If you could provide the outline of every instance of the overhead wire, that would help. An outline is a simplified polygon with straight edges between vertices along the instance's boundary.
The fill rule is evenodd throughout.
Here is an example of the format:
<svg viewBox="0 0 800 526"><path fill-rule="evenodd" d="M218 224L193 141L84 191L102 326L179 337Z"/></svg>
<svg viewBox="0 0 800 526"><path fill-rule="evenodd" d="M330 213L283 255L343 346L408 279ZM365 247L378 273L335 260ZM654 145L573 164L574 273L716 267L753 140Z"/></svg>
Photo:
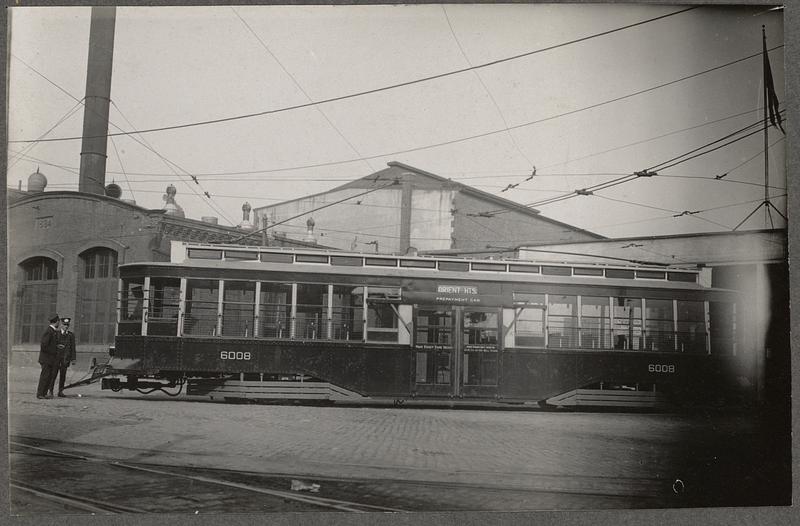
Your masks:
<svg viewBox="0 0 800 526"><path fill-rule="evenodd" d="M75 114L82 104L82 99L74 105L49 128L44 133L39 136L40 139L45 137L61 124ZM9 169L16 165L23 156L26 155L41 143L39 142L28 143L20 152L12 152L12 158L6 169Z"/></svg>
<svg viewBox="0 0 800 526"><path fill-rule="evenodd" d="M347 197L343 199L328 203L275 223L270 224L265 227L243 235L233 241L235 242L243 240L253 235L258 234L270 228L286 223L290 221L317 211L323 209L327 208L351 199L372 193L373 192L398 184L397 179L387 184Z"/></svg>
<svg viewBox="0 0 800 526"><path fill-rule="evenodd" d="M313 103L300 104L277 109L250 113L217 119L213 119L182 124L137 130L139 134L173 130L227 122L300 109L315 105L325 104L421 83L446 77L515 60L604 36L681 14L695 9L700 6L692 6L683 9L616 28L531 51L495 60L477 65L428 76L391 85L320 100ZM50 140L56 141L79 140L83 137L64 137ZM126 131L112 135L126 135ZM14 142L31 142L29 139ZM92 138L100 138L105 135L89 137Z"/></svg>
<svg viewBox="0 0 800 526"><path fill-rule="evenodd" d="M113 137L109 137L110 141L115 152L116 156L129 190L131 194L131 198L135 200L135 195L129 179L125 171L124 164L121 156L117 147L115 139ZM113 183L113 177L112 180Z"/></svg>
<svg viewBox="0 0 800 526"><path fill-rule="evenodd" d="M234 6L230 6L232 11L254 38L258 41L261 46L278 65L281 69L291 80L297 88L313 106L331 127L350 148L367 166L370 172L374 172L374 169L367 159L363 159L360 152L344 134L333 122L330 118L306 91L292 74L271 50L255 31L252 27L241 15Z"/></svg>
<svg viewBox="0 0 800 526"><path fill-rule="evenodd" d="M707 126L752 113L764 108L754 108L756 109L731 115L696 125L609 149L545 166L544 169L558 166L608 153L680 133ZM195 176L202 177L206 180L214 180L210 177L224 176L226 180L251 180L246 178L236 179L228 176L249 175L257 175L305 169L312 167L323 167L356 162L360 159L350 159L352 160L339 161L311 166L301 166L271 169L263 169L239 171L209 172L193 172ZM514 170L494 171L466 171L452 172L459 174L484 174L484 175L465 177L454 177L453 180L460 181L475 179L484 179L486 175L490 175L494 178L516 178L531 171L526 169L517 174L508 173ZM539 170L536 177L569 177L600 176L604 175L613 176L627 175L623 173L543 173ZM283 179L271 178L270 181L314 181L318 182L337 181L351 181L353 177L343 178L289 178ZM146 172L137 172L128 170L127 175L132 176L175 177L174 171L170 173ZM55 164L32 156L28 156L32 161L59 168L67 168L63 165ZM121 173L109 169L108 174L118 174ZM441 175L447 175L449 172L437 172ZM779 140L783 140L782 136Z"/></svg>
<svg viewBox="0 0 800 526"><path fill-rule="evenodd" d="M85 106L83 99L79 99L73 95L68 91L60 86L55 82L37 70L31 65L15 56L16 59L18 60L29 69L44 79L49 83L54 86L74 100L79 104ZM177 164L173 163L166 158L145 142L136 137L131 133L125 133L124 135L128 136L136 142L148 149L165 162L168 162L180 168ZM209 199L207 203L209 207L232 224L233 223L222 210L216 207L214 203L211 202L211 198L209 192L203 192ZM110 125L119 130L123 130L107 117L95 112L93 113L105 120ZM111 103L117 109L126 121L127 120L117 105L111 99ZM193 192L200 197L194 189L186 183ZM195 177L193 178L199 186L199 183Z"/></svg>
<svg viewBox="0 0 800 526"><path fill-rule="evenodd" d="M154 154L174 173L178 180L184 183L194 195L207 204L212 210L223 218L232 225L236 223L225 214L222 208L216 205L212 200L211 194L204 188L197 177L182 167L159 152L143 137L130 136L133 140ZM128 119L113 99L111 103L126 123L135 130L136 126ZM183 172L185 177L189 177L195 184L200 187L200 192L196 191L186 180L180 177L175 168ZM115 128L120 129L120 128L112 123ZM207 197L207 201L203 199L203 196Z"/></svg>
<svg viewBox="0 0 800 526"><path fill-rule="evenodd" d="M595 192L630 182L639 178L657 176L654 169L666 169L717 150L761 132L764 128L760 120L758 123L750 124L711 142L678 156L657 164L645 170L579 189L554 197L523 205L530 208L552 204L583 195L591 195ZM704 149L750 129L756 126L760 126L760 128L710 149ZM508 209L496 209L483 212L487 215L494 215L508 212Z"/></svg>
<svg viewBox="0 0 800 526"><path fill-rule="evenodd" d="M476 69L473 69L472 71L488 96L501 119L503 123L508 136L512 145L516 150L527 162L530 167L534 164L521 148L516 139L509 129L509 124L502 110L486 84ZM440 5L451 34L466 63L471 67L473 65L463 47L456 33L444 4Z"/></svg>

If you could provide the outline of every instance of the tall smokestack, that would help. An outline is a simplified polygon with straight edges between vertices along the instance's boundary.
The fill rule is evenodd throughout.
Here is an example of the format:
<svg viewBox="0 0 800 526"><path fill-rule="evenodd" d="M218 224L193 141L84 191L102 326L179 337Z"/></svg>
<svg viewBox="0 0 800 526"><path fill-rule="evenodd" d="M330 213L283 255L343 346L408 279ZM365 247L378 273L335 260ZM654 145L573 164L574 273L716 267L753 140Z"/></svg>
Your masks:
<svg viewBox="0 0 800 526"><path fill-rule="evenodd" d="M105 179L107 152L107 140L112 70L116 7L115 6L92 7L91 16L84 117L79 183L79 191L103 195L105 191Z"/></svg>

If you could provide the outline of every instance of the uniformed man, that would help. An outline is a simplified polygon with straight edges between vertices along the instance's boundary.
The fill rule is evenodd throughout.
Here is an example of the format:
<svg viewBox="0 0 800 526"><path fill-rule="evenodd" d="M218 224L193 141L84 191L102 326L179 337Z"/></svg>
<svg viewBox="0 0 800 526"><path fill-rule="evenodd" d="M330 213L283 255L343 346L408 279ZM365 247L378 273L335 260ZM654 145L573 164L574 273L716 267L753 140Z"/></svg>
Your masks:
<svg viewBox="0 0 800 526"><path fill-rule="evenodd" d="M53 398L46 393L54 377L58 360L57 338L59 330L60 319L57 314L49 320L50 324L42 335L40 343L40 352L38 360L42 368L37 388L37 399Z"/></svg>
<svg viewBox="0 0 800 526"><path fill-rule="evenodd" d="M69 330L71 318L62 318L59 331L56 336L58 353L58 360L49 387L49 394L52 398L56 377L58 375L59 383L58 397L65 397L64 390L66 375L69 365L74 365L76 358L75 338L74 333Z"/></svg>

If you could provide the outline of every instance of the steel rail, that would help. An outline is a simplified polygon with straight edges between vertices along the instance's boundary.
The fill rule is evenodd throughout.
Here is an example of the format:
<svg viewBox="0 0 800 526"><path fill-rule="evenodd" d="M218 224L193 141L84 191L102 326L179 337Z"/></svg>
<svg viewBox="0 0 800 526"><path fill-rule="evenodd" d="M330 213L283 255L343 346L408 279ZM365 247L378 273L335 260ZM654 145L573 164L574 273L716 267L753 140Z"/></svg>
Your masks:
<svg viewBox="0 0 800 526"><path fill-rule="evenodd" d="M118 461L68 453L14 441L10 441L11 445L27 448L40 451L57 456L90 462L94 462L116 467L172 477L180 478L238 489L297 501L322 507L351 512L361 513L369 511L392 512L405 512L409 510L360 503L349 501L306 495L300 495L284 491L261 488L247 484L225 481L203 476L187 475L145 467Z"/></svg>
<svg viewBox="0 0 800 526"><path fill-rule="evenodd" d="M110 513L114 514L125 513L147 513L140 509L111 503L103 501L52 490L13 479L10 479L10 487L27 492L48 500L94 513Z"/></svg>

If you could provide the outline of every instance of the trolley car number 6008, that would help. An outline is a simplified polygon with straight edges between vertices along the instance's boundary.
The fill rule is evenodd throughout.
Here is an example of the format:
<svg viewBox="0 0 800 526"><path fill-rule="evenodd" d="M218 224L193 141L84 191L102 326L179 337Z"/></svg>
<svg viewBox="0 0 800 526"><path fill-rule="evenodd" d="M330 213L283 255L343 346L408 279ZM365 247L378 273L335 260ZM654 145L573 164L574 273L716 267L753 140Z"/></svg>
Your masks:
<svg viewBox="0 0 800 526"><path fill-rule="evenodd" d="M675 364L648 364L648 372L663 373L675 373Z"/></svg>
<svg viewBox="0 0 800 526"><path fill-rule="evenodd" d="M220 351L220 359L225 360L251 360L251 352L231 351Z"/></svg>

